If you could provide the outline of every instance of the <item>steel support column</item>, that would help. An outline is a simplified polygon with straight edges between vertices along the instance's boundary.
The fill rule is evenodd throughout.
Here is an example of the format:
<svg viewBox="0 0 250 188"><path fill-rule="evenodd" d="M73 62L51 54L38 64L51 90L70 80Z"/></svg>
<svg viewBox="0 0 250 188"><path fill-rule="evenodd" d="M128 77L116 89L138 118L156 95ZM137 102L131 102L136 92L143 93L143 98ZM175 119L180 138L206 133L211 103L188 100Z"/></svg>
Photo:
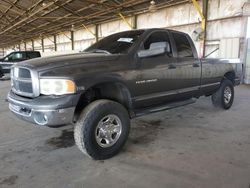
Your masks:
<svg viewBox="0 0 250 188"><path fill-rule="evenodd" d="M57 51L57 40L56 35L52 36L54 37L54 51Z"/></svg>
<svg viewBox="0 0 250 188"><path fill-rule="evenodd" d="M205 17L197 1L198 0L192 0L193 4L198 12L202 20L202 25L201 26L204 31L205 27ZM204 1L206 0L202 0Z"/></svg>
<svg viewBox="0 0 250 188"><path fill-rule="evenodd" d="M96 42L98 42L99 38L99 30L98 25L95 25L95 34Z"/></svg>
<svg viewBox="0 0 250 188"><path fill-rule="evenodd" d="M203 0L202 5L203 3L202 11L201 9L197 1L198 0L192 0L193 4L194 5L202 20L201 27L204 33L204 37L202 41L201 42L201 47L202 51L200 55L203 57L205 56L205 48L206 36L205 32L206 34L206 30L207 14L208 0Z"/></svg>
<svg viewBox="0 0 250 188"><path fill-rule="evenodd" d="M203 57L207 56L206 55L206 43L207 29L207 25L208 9L208 0L203 0L203 7L204 23L204 32L203 47Z"/></svg>
<svg viewBox="0 0 250 188"><path fill-rule="evenodd" d="M137 29L137 20L138 16L136 15L134 15L133 22L133 29Z"/></svg>
<svg viewBox="0 0 250 188"><path fill-rule="evenodd" d="M74 41L74 31L70 31L71 37L70 36L72 50L74 50L75 46Z"/></svg>
<svg viewBox="0 0 250 188"><path fill-rule="evenodd" d="M34 45L34 40L33 39L31 40L32 44L32 50L34 51L35 50Z"/></svg>
<svg viewBox="0 0 250 188"><path fill-rule="evenodd" d="M42 52L44 52L44 40L45 39L41 38L41 42Z"/></svg>

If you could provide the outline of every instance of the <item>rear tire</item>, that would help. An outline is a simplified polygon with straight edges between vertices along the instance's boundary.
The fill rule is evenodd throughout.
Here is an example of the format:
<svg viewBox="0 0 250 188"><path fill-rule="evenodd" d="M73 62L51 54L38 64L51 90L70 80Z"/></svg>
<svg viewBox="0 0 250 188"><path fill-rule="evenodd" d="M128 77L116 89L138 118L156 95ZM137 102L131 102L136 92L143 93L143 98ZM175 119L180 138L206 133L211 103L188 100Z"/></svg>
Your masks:
<svg viewBox="0 0 250 188"><path fill-rule="evenodd" d="M228 110L232 106L234 99L234 88L233 84L230 80L224 79L226 80L223 80L219 89L212 95L211 99L212 99L213 106Z"/></svg>
<svg viewBox="0 0 250 188"><path fill-rule="evenodd" d="M120 104L116 102L109 100L97 100L88 105L82 112L76 124L74 131L74 136L76 144L81 151L86 155L96 160L101 160L110 158L117 154L121 150L127 139L129 134L130 126L130 121L128 113L126 109Z"/></svg>

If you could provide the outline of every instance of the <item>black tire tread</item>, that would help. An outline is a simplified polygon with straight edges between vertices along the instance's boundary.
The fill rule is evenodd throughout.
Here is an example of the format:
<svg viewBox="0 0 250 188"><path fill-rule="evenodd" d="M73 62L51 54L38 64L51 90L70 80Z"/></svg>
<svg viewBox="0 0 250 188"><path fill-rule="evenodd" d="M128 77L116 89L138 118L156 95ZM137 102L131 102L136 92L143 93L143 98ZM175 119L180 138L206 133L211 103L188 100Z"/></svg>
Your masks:
<svg viewBox="0 0 250 188"><path fill-rule="evenodd" d="M221 83L220 88L213 94L211 98L212 100L213 105L216 107L224 109L228 109L230 108L232 104L231 104L227 107L225 106L223 96L223 90L226 86L230 86L232 89L233 94L234 92L234 90L232 81L228 80L229 79L224 79ZM234 93L233 96L234 98ZM232 101L233 103L233 98Z"/></svg>
<svg viewBox="0 0 250 188"><path fill-rule="evenodd" d="M112 105L118 105L122 107L123 107L123 106L116 102L110 100L102 99L101 100L97 100L91 103L87 106L85 107L80 116L75 126L74 133L75 142L78 148L86 155L91 158L98 160L104 158L101 156L97 156L90 148L87 141L89 136L88 134L90 131L90 126L85 126L89 123L94 121L96 117L96 115L99 111L101 109L109 108L111 104ZM126 116L126 113L128 117L126 118L129 118L127 111L125 108L123 108ZM109 158L109 156L106 156L106 158Z"/></svg>

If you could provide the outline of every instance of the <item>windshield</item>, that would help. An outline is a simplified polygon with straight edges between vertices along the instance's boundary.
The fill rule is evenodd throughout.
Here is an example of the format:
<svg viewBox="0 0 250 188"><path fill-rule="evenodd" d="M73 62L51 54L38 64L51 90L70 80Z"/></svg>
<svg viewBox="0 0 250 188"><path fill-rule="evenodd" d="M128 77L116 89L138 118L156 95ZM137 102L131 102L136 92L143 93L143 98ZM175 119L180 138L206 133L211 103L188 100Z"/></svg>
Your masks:
<svg viewBox="0 0 250 188"><path fill-rule="evenodd" d="M85 52L99 53L116 54L126 54L132 46L144 32L144 30L133 30L135 31L130 31L114 34L107 37L94 44L85 50Z"/></svg>

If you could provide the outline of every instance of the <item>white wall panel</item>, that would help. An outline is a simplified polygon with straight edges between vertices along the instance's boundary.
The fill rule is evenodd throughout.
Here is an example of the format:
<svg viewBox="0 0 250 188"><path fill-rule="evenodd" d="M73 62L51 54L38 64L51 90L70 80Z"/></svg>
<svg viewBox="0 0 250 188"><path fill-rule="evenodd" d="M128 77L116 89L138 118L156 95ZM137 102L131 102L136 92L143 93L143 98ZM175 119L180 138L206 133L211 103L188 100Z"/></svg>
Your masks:
<svg viewBox="0 0 250 188"><path fill-rule="evenodd" d="M57 51L68 51L72 50L72 47L71 42L67 42L65 43L61 43L57 44Z"/></svg>
<svg viewBox="0 0 250 188"><path fill-rule="evenodd" d="M42 50L41 39L35 39L34 42L34 50L42 52Z"/></svg>
<svg viewBox="0 0 250 188"><path fill-rule="evenodd" d="M229 38L227 39L221 39L220 44L219 57L222 58L230 58L235 59L239 58L239 54L240 40L239 38Z"/></svg>
<svg viewBox="0 0 250 188"><path fill-rule="evenodd" d="M52 36L50 37L42 39L44 40L44 46L49 45L53 45L54 43L54 37Z"/></svg>
<svg viewBox="0 0 250 188"><path fill-rule="evenodd" d="M100 24L99 27L99 37L102 38L104 37L120 31L124 31L132 29L122 20L116 20L118 21L113 21L108 23ZM126 19L132 26L132 18L126 18Z"/></svg>
<svg viewBox="0 0 250 188"><path fill-rule="evenodd" d="M85 39L87 40L76 41L75 44L75 50L82 51L91 45L95 43L95 39Z"/></svg>
<svg viewBox="0 0 250 188"><path fill-rule="evenodd" d="M235 37L237 38L244 37L244 25L241 18L235 18L232 20L226 20L209 22L207 26L207 40L219 40L223 38L231 38Z"/></svg>
<svg viewBox="0 0 250 188"><path fill-rule="evenodd" d="M14 51L15 50L11 47L7 48L5 48L4 50L5 52L4 51L5 56Z"/></svg>
<svg viewBox="0 0 250 188"><path fill-rule="evenodd" d="M88 27L88 28L91 32L88 31L84 28L81 29L74 32L75 46L74 45L76 51L82 51L94 43L95 43L96 39L94 35L92 34L95 34L95 27Z"/></svg>
<svg viewBox="0 0 250 188"><path fill-rule="evenodd" d="M173 26L186 24L194 22L197 22L199 19L199 15L196 10L192 4L183 4L185 5L180 5L159 10L153 13L148 13L139 15L138 18L138 22L137 24L138 28L143 28L162 27L169 27Z"/></svg>
<svg viewBox="0 0 250 188"><path fill-rule="evenodd" d="M26 44L22 43L20 45L20 50L25 50L25 45Z"/></svg>
<svg viewBox="0 0 250 188"><path fill-rule="evenodd" d="M33 50L32 47L32 42L31 41L27 41L26 44L26 49L29 50Z"/></svg>
<svg viewBox="0 0 250 188"><path fill-rule="evenodd" d="M77 29L74 33L74 37L76 41L80 40L89 39L95 39L95 36L92 35L95 34L95 27L88 27L88 29L94 34L92 34L86 30L86 29L82 27L82 29L78 30Z"/></svg>
<svg viewBox="0 0 250 188"><path fill-rule="evenodd" d="M70 36L71 38L70 32L65 32L61 34L58 34L56 37L56 39L58 44L61 43L71 42L70 41Z"/></svg>
<svg viewBox="0 0 250 188"><path fill-rule="evenodd" d="M247 0L209 0L208 13L208 19L214 19L224 17L226 17L238 15L242 13L242 8L244 4Z"/></svg>
<svg viewBox="0 0 250 188"><path fill-rule="evenodd" d="M48 37L43 39L44 47L44 52L53 52L55 49L54 41L54 37L52 36Z"/></svg>

